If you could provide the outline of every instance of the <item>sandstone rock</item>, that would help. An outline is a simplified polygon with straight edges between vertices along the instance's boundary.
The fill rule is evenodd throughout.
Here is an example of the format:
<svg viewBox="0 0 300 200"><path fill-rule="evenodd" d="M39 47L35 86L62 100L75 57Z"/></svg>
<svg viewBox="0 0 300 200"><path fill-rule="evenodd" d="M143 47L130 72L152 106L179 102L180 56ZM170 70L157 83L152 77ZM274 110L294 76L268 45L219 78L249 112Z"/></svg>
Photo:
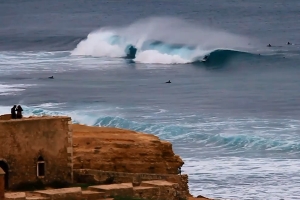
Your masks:
<svg viewBox="0 0 300 200"><path fill-rule="evenodd" d="M34 196L30 197L26 197L26 200L50 200L50 197Z"/></svg>
<svg viewBox="0 0 300 200"><path fill-rule="evenodd" d="M10 120L11 118L11 114L7 114L3 115L0 115L0 120Z"/></svg>
<svg viewBox="0 0 300 200"><path fill-rule="evenodd" d="M74 150L73 160L74 162L74 169L79 169L83 168L90 169L97 169L107 171L138 173L172 174L178 174L178 169L184 163L180 157L174 154L171 143L166 141L161 141L158 137L151 134L140 133L134 131L115 128L103 127L92 127L74 124L72 125L73 131L73 136Z"/></svg>
<svg viewBox="0 0 300 200"><path fill-rule="evenodd" d="M135 198L148 199L155 199L155 198L159 192L159 188L153 187L138 186L133 188L133 195Z"/></svg>
<svg viewBox="0 0 300 200"><path fill-rule="evenodd" d="M93 200L98 199L105 198L105 194L104 192L100 192L85 190L87 191L82 191L82 199L85 200Z"/></svg>
<svg viewBox="0 0 300 200"><path fill-rule="evenodd" d="M24 200L26 199L26 195L25 192L8 192L10 193L5 193L5 200Z"/></svg>
<svg viewBox="0 0 300 200"><path fill-rule="evenodd" d="M189 197L188 200L212 200L214 199L210 199L205 197L201 195L196 196L198 197Z"/></svg>
<svg viewBox="0 0 300 200"><path fill-rule="evenodd" d="M133 187L132 183L120 183L122 184L117 184L103 185L89 186L88 189L93 191L104 192L106 197L117 196L133 196Z"/></svg>
<svg viewBox="0 0 300 200"><path fill-rule="evenodd" d="M80 187L74 187L72 188L64 188L60 189L44 190L38 190L33 192L40 195L43 197L48 197L52 200L65 199L82 199L82 191Z"/></svg>
<svg viewBox="0 0 300 200"><path fill-rule="evenodd" d="M174 183L163 180L153 180L151 181L143 181L141 184L141 186L149 186L159 188L159 192L157 198L159 200L164 200L166 199L171 200L180 199L180 196L178 192L179 187L177 183Z"/></svg>

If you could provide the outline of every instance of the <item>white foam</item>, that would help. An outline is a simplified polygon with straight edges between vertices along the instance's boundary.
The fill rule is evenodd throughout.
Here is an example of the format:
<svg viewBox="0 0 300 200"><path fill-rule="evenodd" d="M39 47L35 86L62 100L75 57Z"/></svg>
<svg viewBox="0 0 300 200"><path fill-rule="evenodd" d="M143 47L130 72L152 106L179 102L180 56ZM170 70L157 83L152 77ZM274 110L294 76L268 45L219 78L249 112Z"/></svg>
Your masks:
<svg viewBox="0 0 300 200"><path fill-rule="evenodd" d="M190 61L182 58L178 55L170 55L163 53L158 52L160 51L152 50L146 50L148 51L143 51L137 54L136 59L135 57L134 61L139 63L158 64L178 64L189 63Z"/></svg>
<svg viewBox="0 0 300 200"><path fill-rule="evenodd" d="M114 35L113 32L108 32L100 30L99 31L93 32L88 35L87 39L84 40L79 43L76 48L72 51L71 55L86 55L97 56L102 57L100 56L107 57L121 57L126 56L126 54L124 50L125 48L122 44L121 46L115 45L113 45L109 44L107 40L112 36Z"/></svg>
<svg viewBox="0 0 300 200"><path fill-rule="evenodd" d="M300 179L299 173L300 161L299 159L287 159L255 158L255 159L235 157L217 157L213 158L201 158L197 159L193 158L184 158L185 164L182 169L184 173L189 174L189 185L193 195L202 195L214 198L242 199L264 199L272 200L285 199L299 199L300 195L299 187Z"/></svg>
<svg viewBox="0 0 300 200"><path fill-rule="evenodd" d="M33 84L11 84L13 85L0 84L0 95L19 95L17 94L21 91L23 91L28 87L35 85Z"/></svg>
<svg viewBox="0 0 300 200"><path fill-rule="evenodd" d="M72 55L79 55L105 57L123 57L127 54L125 51L128 46L131 45L135 46L138 50L135 61L141 63L170 64L177 64L193 62L200 57L204 56L207 52L211 52L216 49L246 49L250 50L249 39L244 37L229 33L219 30L210 28L197 24L191 24L185 21L179 19L167 17L157 17L140 20L128 26L122 27L106 27L90 33L85 40L81 41L72 52ZM159 41L164 42L155 47L151 46L147 46L147 41ZM172 44L178 44L182 46L180 48L174 47L173 49ZM188 48L192 46L196 49ZM172 45L170 46L164 44L166 44Z"/></svg>
<svg viewBox="0 0 300 200"><path fill-rule="evenodd" d="M66 104L64 103L45 103L41 104L33 107L49 108L54 108L61 107L59 106Z"/></svg>
<svg viewBox="0 0 300 200"><path fill-rule="evenodd" d="M123 59L107 58L86 57L80 56L70 56L70 52L64 51L62 52L0 52L0 77L4 75L32 74L36 73L45 72L49 72L52 74L57 72L72 71L80 70L83 68L87 70L92 69L108 69L121 66L112 64L121 63L125 62ZM103 65L98 66L100 61Z"/></svg>

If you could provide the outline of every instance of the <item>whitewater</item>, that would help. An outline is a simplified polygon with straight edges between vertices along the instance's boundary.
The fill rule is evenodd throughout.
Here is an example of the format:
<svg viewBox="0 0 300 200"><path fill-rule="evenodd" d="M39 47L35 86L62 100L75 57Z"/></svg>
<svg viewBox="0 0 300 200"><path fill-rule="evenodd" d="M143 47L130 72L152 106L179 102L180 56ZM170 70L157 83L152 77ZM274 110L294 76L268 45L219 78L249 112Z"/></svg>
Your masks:
<svg viewBox="0 0 300 200"><path fill-rule="evenodd" d="M209 55L217 50L230 51L250 52L255 50L253 45L251 39L203 26L196 27L192 24L176 18L164 17L158 18L151 18L140 20L126 27L105 27L90 33L85 40L81 41L72 52L72 55L76 55L102 57L124 57L131 58L136 62L140 63L159 64L181 64L197 62L202 60L205 55ZM129 48L133 48L132 52Z"/></svg>
<svg viewBox="0 0 300 200"><path fill-rule="evenodd" d="M201 195L214 198L255 200L260 199L277 200L282 199L289 200L300 199L300 178L299 174L300 162L300 103L299 60L300 52L297 1L289 0L285 3L275 0L271 4L257 0L236 2L212 1L195 1L175 2L170 0L145 2L133 1L88 1L42 1L7 2L0 2L0 114L9 113L12 104L21 104L24 110L24 116L65 115L72 117L73 123L80 123L92 126L104 126L124 128L154 134L161 138L172 142L175 153L181 156L185 163L182 170L189 175L189 185L191 193L196 196ZM171 84L164 83L171 79ZM207 61L202 59L208 55ZM266 47L270 43L272 48ZM54 75L54 79L47 78Z"/></svg>

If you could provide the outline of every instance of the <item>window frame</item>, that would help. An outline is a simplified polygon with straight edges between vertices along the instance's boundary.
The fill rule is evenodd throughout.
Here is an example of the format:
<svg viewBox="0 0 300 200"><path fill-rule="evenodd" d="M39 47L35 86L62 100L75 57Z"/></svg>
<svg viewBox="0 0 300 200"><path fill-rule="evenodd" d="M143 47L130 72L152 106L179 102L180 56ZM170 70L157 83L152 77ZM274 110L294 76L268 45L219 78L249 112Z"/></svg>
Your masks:
<svg viewBox="0 0 300 200"><path fill-rule="evenodd" d="M37 169L36 173L38 174L36 174L38 178L45 178L45 172L46 174L45 170L46 166L44 165L46 165L45 161L37 161ZM43 164L43 169L44 167L43 172L44 170L43 176L38 175L41 173L39 173L40 171L40 169L39 165L41 164Z"/></svg>

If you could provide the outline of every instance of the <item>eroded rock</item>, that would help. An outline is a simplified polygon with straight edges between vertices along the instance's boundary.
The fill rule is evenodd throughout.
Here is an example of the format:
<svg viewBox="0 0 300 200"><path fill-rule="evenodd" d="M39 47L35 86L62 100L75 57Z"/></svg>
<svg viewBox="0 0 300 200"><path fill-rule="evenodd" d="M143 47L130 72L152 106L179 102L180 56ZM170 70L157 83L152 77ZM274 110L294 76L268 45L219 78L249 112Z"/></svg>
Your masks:
<svg viewBox="0 0 300 200"><path fill-rule="evenodd" d="M144 173L167 174L178 174L178 168L182 166L184 162L182 160L179 156L174 154L171 143L166 141L161 141L158 137L151 134L139 133L134 131L115 128L103 127L91 127L83 125L72 125L73 129L73 143L77 145L74 148L74 169L79 169L83 168L90 169L97 169L105 171L110 171L134 173Z"/></svg>

